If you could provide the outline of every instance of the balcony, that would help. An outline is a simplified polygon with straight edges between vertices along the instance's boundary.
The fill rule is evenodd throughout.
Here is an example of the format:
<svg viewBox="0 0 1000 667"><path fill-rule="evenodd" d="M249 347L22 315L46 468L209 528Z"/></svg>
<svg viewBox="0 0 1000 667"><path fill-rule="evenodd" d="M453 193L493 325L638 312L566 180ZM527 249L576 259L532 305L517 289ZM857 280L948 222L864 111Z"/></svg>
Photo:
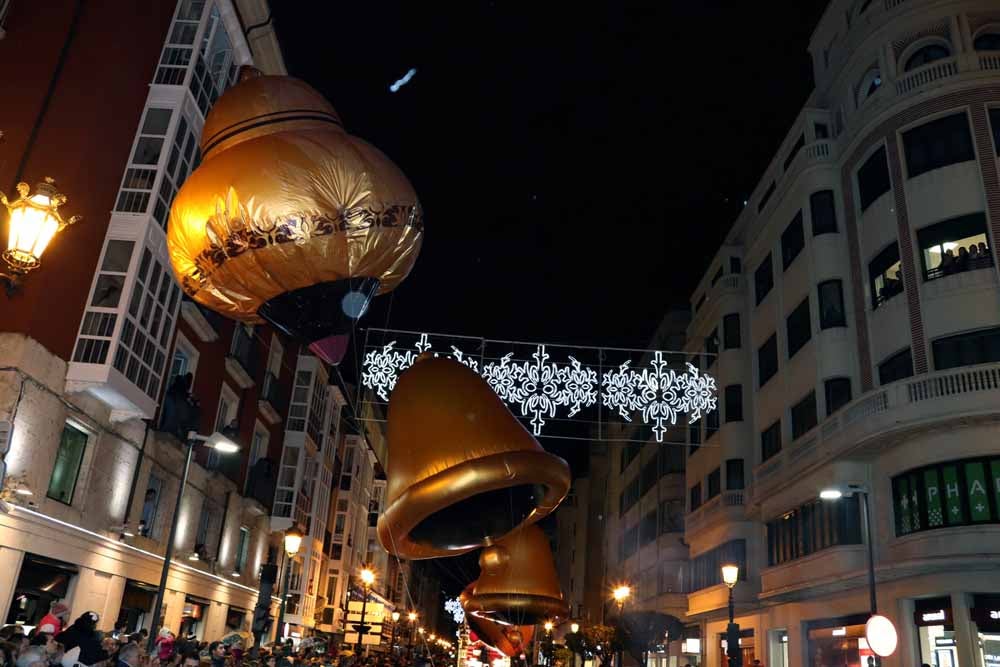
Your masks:
<svg viewBox="0 0 1000 667"><path fill-rule="evenodd" d="M743 286L743 276L739 274L730 274L723 276L705 292L704 302L693 315L691 323L688 328L688 335L692 336L708 313L713 312L714 305L723 297L729 295L734 295L738 297L742 294Z"/></svg>
<svg viewBox="0 0 1000 667"><path fill-rule="evenodd" d="M185 296L182 300L180 309L182 318L194 331L202 342L213 342L219 338L219 326L222 317L204 308Z"/></svg>
<svg viewBox="0 0 1000 667"><path fill-rule="evenodd" d="M903 75L896 83L896 90L898 95L904 95L930 84L958 74L959 70L956 57L943 59L923 66Z"/></svg>
<svg viewBox="0 0 1000 667"><path fill-rule="evenodd" d="M741 521L745 519L745 490L726 490L706 502L685 517L685 535L689 536L719 522L726 521Z"/></svg>
<svg viewBox="0 0 1000 667"><path fill-rule="evenodd" d="M255 342L252 333L248 332L247 327L238 323L234 331L234 335L230 351L225 360L226 369L229 374L237 383L240 388L245 389L252 387L255 383L253 379L255 356L254 352Z"/></svg>
<svg viewBox="0 0 1000 667"><path fill-rule="evenodd" d="M268 423L274 425L282 421L282 415L287 409L287 394L274 374L269 371L265 375L260 395L258 399L258 409Z"/></svg>
<svg viewBox="0 0 1000 667"><path fill-rule="evenodd" d="M911 377L871 391L857 399L770 459L755 468L752 502L756 506L791 480L798 479L811 470L835 460L868 455L886 445L897 445L905 443L899 436L913 430L940 427L975 416L997 414L1000 410L1000 364L992 363L953 369Z"/></svg>

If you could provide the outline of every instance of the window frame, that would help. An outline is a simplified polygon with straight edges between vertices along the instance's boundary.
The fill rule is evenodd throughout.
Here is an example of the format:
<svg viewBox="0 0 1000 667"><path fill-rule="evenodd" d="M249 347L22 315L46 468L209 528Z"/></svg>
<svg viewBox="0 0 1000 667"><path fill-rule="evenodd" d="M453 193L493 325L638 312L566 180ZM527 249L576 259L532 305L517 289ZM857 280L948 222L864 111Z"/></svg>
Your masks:
<svg viewBox="0 0 1000 667"><path fill-rule="evenodd" d="M743 386L741 383L727 385L724 390L725 423L736 422L741 422L744 420L743 409ZM738 403L738 415L733 414L732 400L733 395L739 395L739 400L735 402ZM734 389L739 391L737 391L730 393Z"/></svg>
<svg viewBox="0 0 1000 667"><path fill-rule="evenodd" d="M853 399L853 392L851 378L844 376L838 376L824 379L824 394L826 414L827 418L846 406L850 404ZM847 400L836 408L832 407L831 394L831 388L834 383L841 383L846 381L847 391Z"/></svg>
<svg viewBox="0 0 1000 667"><path fill-rule="evenodd" d="M887 151L885 143L880 143L860 164L855 171L853 180L857 189L859 210L862 215L877 201L887 194L892 194L894 186L889 168ZM877 163L884 167L883 173L880 169L877 175L881 177L884 173L886 187L875 194L875 190L883 185L881 178L872 192L867 192L868 187L862 187L864 174L865 178L864 182L870 182L867 177L876 175L874 167ZM876 161L876 157L881 157L881 161Z"/></svg>
<svg viewBox="0 0 1000 667"><path fill-rule="evenodd" d="M880 387L888 385L914 376L913 360L912 355L912 349L909 345L904 348L893 353L887 356L877 365L876 369L878 373L879 383ZM909 356L909 373L886 381L883 378L883 369L887 364Z"/></svg>
<svg viewBox="0 0 1000 667"><path fill-rule="evenodd" d="M936 280L947 276L974 270L993 267L993 251L989 244L990 236L985 211L953 217L916 229L916 239L919 252L922 274L925 282ZM974 261L967 253L965 267L956 266L951 270L947 270L943 261L936 267L929 269L927 265L927 251L933 247L943 248L946 243L955 243L978 235L984 236L986 247L986 255L978 255ZM964 230L947 233L948 228L961 228ZM953 239L950 241L942 240L947 237ZM961 254L955 257L957 262ZM965 246L959 246L960 251Z"/></svg>
<svg viewBox="0 0 1000 667"><path fill-rule="evenodd" d="M836 195L833 189L826 189L816 191L810 194L810 203L809 201L813 237L828 234L835 234L839 232L839 227L837 217ZM822 203L828 199L831 216L817 215L817 211L823 210ZM833 219L825 221L822 227L818 226L817 221L825 217L829 217ZM832 228L830 228L830 222L832 222Z"/></svg>
<svg viewBox="0 0 1000 667"><path fill-rule="evenodd" d="M792 433L791 436L793 442L804 436L815 428L819 423L819 416L815 390L811 389L804 397L791 406L790 411L790 417ZM811 415L811 425L807 419L805 424L799 423L799 419L797 419L797 413L801 410L808 407L811 402L812 410L807 414Z"/></svg>
<svg viewBox="0 0 1000 667"><path fill-rule="evenodd" d="M187 358L188 362L188 367L186 372L192 374L192 388L193 388L199 362L200 358L200 353L197 349L178 327L174 340L174 344L171 350L170 359L171 369L167 371L167 384L165 385L168 389L175 376L172 375L173 361L178 350L182 351Z"/></svg>
<svg viewBox="0 0 1000 667"><path fill-rule="evenodd" d="M786 347L787 359L791 359L811 341L812 335L811 312L810 297L808 295L785 317L786 327ZM804 313L805 319L805 325L804 336L796 335L793 340L793 318L795 318L795 324L798 325L802 323L798 321Z"/></svg>
<svg viewBox="0 0 1000 667"><path fill-rule="evenodd" d="M722 326L723 336L723 350L729 350L740 349L742 345L740 314L738 313L729 313L723 316ZM735 317L735 330L731 329L730 324ZM733 336L729 336L732 332Z"/></svg>
<svg viewBox="0 0 1000 667"><path fill-rule="evenodd" d="M757 348L757 384L758 388L762 388L777 374L780 369L780 364L777 343L777 335L775 331L762 345ZM773 357L774 361L772 370L765 378L763 374L762 354L766 348L773 347L774 352Z"/></svg>
<svg viewBox="0 0 1000 667"><path fill-rule="evenodd" d="M755 306L759 306L774 289L774 272L772 252L768 252L764 259L758 265L754 272L754 284ZM764 282L760 279L763 274L762 271L766 267L767 278ZM761 292L761 286L763 282L767 283L766 289Z"/></svg>
<svg viewBox="0 0 1000 667"><path fill-rule="evenodd" d="M834 328L847 328L847 317L843 289L843 281L837 278L821 281L817 286L817 297L819 309L819 318L820 330L824 330ZM826 313L824 294L824 286L829 286L836 285L839 299L839 319L828 317Z"/></svg>
<svg viewBox="0 0 1000 667"><path fill-rule="evenodd" d="M760 432L761 458L761 464L777 456L782 450L782 433L781 435L782 422L779 418L762 431ZM774 435L774 445L769 452L766 446L765 437L770 437Z"/></svg>
<svg viewBox="0 0 1000 667"><path fill-rule="evenodd" d="M721 466L718 466L708 473L706 477L706 501L712 499L721 494L722 490L722 479Z"/></svg>
<svg viewBox="0 0 1000 667"><path fill-rule="evenodd" d="M919 122L898 131L902 155L902 165L905 169L905 179L909 180L924 174L949 166L977 160L974 132L970 116L967 109L963 108L957 111L953 110L929 119L924 118ZM950 156L946 158L936 159L932 156L927 157L922 164L915 168L911 159L913 148L918 145L925 150L928 142L918 143L916 139L921 138L926 140L928 136L935 136L930 132L933 127L941 127L950 122L956 122L960 119L966 132L964 138L967 142L968 156L957 160ZM939 134L930 147L941 144L942 139ZM952 161L942 161L946 159Z"/></svg>
<svg viewBox="0 0 1000 667"><path fill-rule="evenodd" d="M804 219L802 209L799 209L785 228L781 235L780 240L782 255L782 262L783 272L788 270L805 249Z"/></svg>
<svg viewBox="0 0 1000 667"><path fill-rule="evenodd" d="M908 47L900 56L898 63L900 72L904 75L918 70L937 62L955 57L955 51L950 42L946 39L939 37L926 37L915 42ZM918 64L911 65L911 61L920 53L932 47L937 47L942 48L947 51L947 55L942 56L927 60Z"/></svg>
<svg viewBox="0 0 1000 667"><path fill-rule="evenodd" d="M67 506L72 506L76 491L81 485L81 481L86 482L85 469L88 465L94 447L92 446L95 435L94 431L75 419L66 419L59 437L59 443L49 476L49 480L46 489L46 498ZM59 452L62 448L62 438L68 428L74 430L82 434L85 438L83 449L80 455L69 494L68 500L64 500L51 494L52 484L52 479L59 461Z"/></svg>
<svg viewBox="0 0 1000 667"><path fill-rule="evenodd" d="M995 337L1000 343L1000 327L986 327L958 333L941 336L931 341L932 358L935 370L948 370L983 364L996 363L1000 360L1000 354L996 355L996 359L988 359L990 347L984 341L988 338ZM960 363L952 365L939 365L939 350L942 345L947 343L966 342L964 341L974 342L979 346L983 346L984 358L966 363ZM997 350L1000 351L1000 345Z"/></svg>
<svg viewBox="0 0 1000 667"><path fill-rule="evenodd" d="M746 486L746 467L744 458L731 458L724 461L726 473L725 490L730 491L745 490ZM739 470L738 481L738 485L736 485L737 479L736 480L735 470Z"/></svg>
<svg viewBox="0 0 1000 667"><path fill-rule="evenodd" d="M873 311L877 309L895 297L905 293L905 281L902 271L902 266L898 240L894 240L879 251L867 264L868 272L869 294ZM898 288L894 287L889 291L888 271L899 263L898 273L900 277L897 280ZM886 290L886 294L880 294L880 289L876 285L876 280L879 276L883 278L883 286L881 290ZM883 269L876 273L875 268L883 266ZM893 261L886 259L895 256Z"/></svg>

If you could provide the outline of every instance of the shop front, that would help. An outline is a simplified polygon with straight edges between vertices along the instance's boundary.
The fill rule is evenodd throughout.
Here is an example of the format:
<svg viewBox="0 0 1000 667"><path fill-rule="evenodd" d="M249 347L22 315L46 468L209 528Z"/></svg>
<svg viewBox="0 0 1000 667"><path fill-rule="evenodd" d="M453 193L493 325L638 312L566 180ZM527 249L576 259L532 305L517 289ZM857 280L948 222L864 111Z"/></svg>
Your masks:
<svg viewBox="0 0 1000 667"><path fill-rule="evenodd" d="M869 617L868 613L812 621L806 624L807 654L807 666L812 667L867 667L869 657L875 657L865 641L865 625Z"/></svg>
<svg viewBox="0 0 1000 667"><path fill-rule="evenodd" d="M743 667L747 667L754 664L753 663L756 658L754 639L754 628L745 628L740 631L739 642L739 646L742 657L742 663ZM728 650L728 642L725 633L718 633L718 639L721 650L720 653L720 667L728 667L729 663Z"/></svg>
<svg viewBox="0 0 1000 667"><path fill-rule="evenodd" d="M921 663L935 667L959 667L959 662L951 601L950 595L927 599L914 600L914 623L917 628Z"/></svg>
<svg viewBox="0 0 1000 667"><path fill-rule="evenodd" d="M978 649L983 667L1000 667L1000 594L978 594L973 596L973 606L969 614L975 626L976 635L978 640Z"/></svg>
<svg viewBox="0 0 1000 667"><path fill-rule="evenodd" d="M26 552L15 586L13 599L5 619L5 624L21 624L28 630L34 627L49 610L51 603L67 599L73 584L79 573L78 567L73 564Z"/></svg>
<svg viewBox="0 0 1000 667"><path fill-rule="evenodd" d="M157 588L147 583L129 579L125 584L120 611L115 624L115 629L122 630L127 634L131 634L143 628L149 629L152 611L155 603Z"/></svg>
<svg viewBox="0 0 1000 667"><path fill-rule="evenodd" d="M181 637L193 637L199 640L203 640L204 624L205 615L211 603L207 600L188 595L185 599L178 636Z"/></svg>

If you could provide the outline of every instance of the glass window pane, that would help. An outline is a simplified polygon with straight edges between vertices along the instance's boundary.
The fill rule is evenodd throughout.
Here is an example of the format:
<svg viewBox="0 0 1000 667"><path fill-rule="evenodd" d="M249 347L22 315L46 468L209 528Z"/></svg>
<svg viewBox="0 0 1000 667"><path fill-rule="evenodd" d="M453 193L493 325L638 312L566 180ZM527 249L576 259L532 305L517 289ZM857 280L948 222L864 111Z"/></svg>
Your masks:
<svg viewBox="0 0 1000 667"><path fill-rule="evenodd" d="M857 176L860 210L864 211L881 196L891 189L891 184L886 155L885 147L883 146L870 156L858 171Z"/></svg>
<svg viewBox="0 0 1000 667"><path fill-rule="evenodd" d="M847 326L843 300L842 285L841 280L830 280L819 284L818 289L820 308L820 323L822 329Z"/></svg>
<svg viewBox="0 0 1000 667"><path fill-rule="evenodd" d="M162 136L166 135L171 115L171 109L150 108L146 114L141 133L145 135L151 135Z"/></svg>
<svg viewBox="0 0 1000 667"><path fill-rule="evenodd" d="M792 358L811 338L811 323L809 309L809 299L807 297L786 318L787 336L788 358Z"/></svg>
<svg viewBox="0 0 1000 667"><path fill-rule="evenodd" d="M163 143L163 138L144 137L140 137L136 147L132 162L136 164L154 165L158 163L159 158Z"/></svg>
<svg viewBox="0 0 1000 667"><path fill-rule="evenodd" d="M47 493L48 497L66 504L72 504L73 497L88 438L86 433L66 423L63 431Z"/></svg>
<svg viewBox="0 0 1000 667"><path fill-rule="evenodd" d="M98 278L91 303L91 306L98 307L113 308L117 307L123 287L125 276L102 274Z"/></svg>
<svg viewBox="0 0 1000 667"><path fill-rule="evenodd" d="M122 240L110 240L108 243L101 269L101 271L123 273L127 273L134 245L134 242Z"/></svg>
<svg viewBox="0 0 1000 667"><path fill-rule="evenodd" d="M851 383L849 378L833 378L825 382L826 410L827 416L831 415L842 407L850 402L852 398L851 389Z"/></svg>

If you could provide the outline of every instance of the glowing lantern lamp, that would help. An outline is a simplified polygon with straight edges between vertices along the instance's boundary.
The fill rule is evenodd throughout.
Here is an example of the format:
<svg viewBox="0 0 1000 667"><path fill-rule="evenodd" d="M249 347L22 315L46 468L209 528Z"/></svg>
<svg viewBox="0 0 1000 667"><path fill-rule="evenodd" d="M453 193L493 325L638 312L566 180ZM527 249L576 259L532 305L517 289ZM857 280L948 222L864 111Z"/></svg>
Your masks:
<svg viewBox="0 0 1000 667"><path fill-rule="evenodd" d="M896 630L891 620L884 616L876 614L870 617L866 624L865 635L869 646L874 653L881 657L891 656L897 648L898 638Z"/></svg>
<svg viewBox="0 0 1000 667"><path fill-rule="evenodd" d="M51 241L58 232L82 219L78 214L64 221L57 209L67 202L67 197L57 191L53 179L46 177L43 182L36 185L35 194L29 196L30 186L22 181L15 186L20 198L10 203L5 195L0 192L0 202L8 209L9 217L7 248L0 255L10 270L10 274L0 274L0 278L6 283L8 295L13 294L18 288L22 277L40 266L42 256Z"/></svg>
<svg viewBox="0 0 1000 667"><path fill-rule="evenodd" d="M316 90L299 80L285 76L265 76L251 67L241 69L240 82L221 96L207 116L200 140L203 161L185 182L172 204L167 239L173 269L185 293L197 302L232 319L247 322L266 321L286 333L309 344L311 351L334 365L344 356L348 335L375 295L391 291L409 274L419 252L423 234L422 213L416 194L403 173L379 150L346 132L336 111Z"/></svg>

